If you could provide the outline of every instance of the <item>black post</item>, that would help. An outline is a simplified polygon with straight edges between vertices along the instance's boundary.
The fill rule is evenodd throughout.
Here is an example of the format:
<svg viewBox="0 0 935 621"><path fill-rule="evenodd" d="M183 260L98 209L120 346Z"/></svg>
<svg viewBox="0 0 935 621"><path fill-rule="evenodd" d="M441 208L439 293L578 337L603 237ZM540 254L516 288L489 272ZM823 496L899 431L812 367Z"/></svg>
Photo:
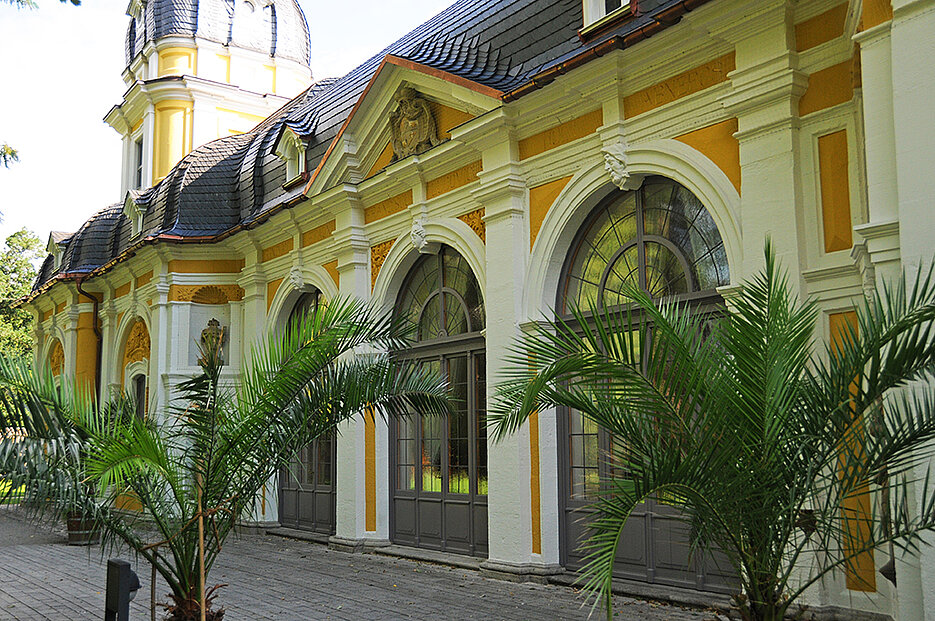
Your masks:
<svg viewBox="0 0 935 621"><path fill-rule="evenodd" d="M129 604L140 587L139 577L132 571L128 562L112 558L108 562L107 571L107 582L105 600L105 621L129 621Z"/></svg>

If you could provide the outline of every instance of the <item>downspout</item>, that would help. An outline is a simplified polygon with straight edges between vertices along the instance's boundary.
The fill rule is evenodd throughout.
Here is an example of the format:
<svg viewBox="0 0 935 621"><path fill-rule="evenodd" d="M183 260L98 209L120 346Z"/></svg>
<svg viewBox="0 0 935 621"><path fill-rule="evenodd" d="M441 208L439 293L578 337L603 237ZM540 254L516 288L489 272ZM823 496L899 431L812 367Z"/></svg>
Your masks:
<svg viewBox="0 0 935 621"><path fill-rule="evenodd" d="M92 329L96 338L95 381L95 399L101 399L101 363L103 339L101 330L99 326L99 302L97 298L89 294L82 288L83 278L79 276L76 280L76 287L79 294L92 301Z"/></svg>

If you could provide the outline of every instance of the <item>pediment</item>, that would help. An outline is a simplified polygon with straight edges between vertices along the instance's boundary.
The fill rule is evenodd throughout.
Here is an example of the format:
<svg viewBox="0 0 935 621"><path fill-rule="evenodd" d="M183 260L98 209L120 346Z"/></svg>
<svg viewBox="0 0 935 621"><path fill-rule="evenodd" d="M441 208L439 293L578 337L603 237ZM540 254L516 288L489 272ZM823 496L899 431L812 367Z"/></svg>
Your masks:
<svg viewBox="0 0 935 621"><path fill-rule="evenodd" d="M327 188L340 181L358 182L377 174L393 161L422 153L450 139L452 129L501 105L500 93L494 89L399 58L388 56L370 81L319 167L319 173L312 184Z"/></svg>

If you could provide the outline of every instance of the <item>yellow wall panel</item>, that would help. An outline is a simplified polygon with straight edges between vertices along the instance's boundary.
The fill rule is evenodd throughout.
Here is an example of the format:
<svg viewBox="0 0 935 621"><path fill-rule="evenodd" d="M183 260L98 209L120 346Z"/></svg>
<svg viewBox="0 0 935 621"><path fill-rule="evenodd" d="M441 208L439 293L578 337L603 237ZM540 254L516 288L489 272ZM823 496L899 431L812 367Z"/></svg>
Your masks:
<svg viewBox="0 0 935 621"><path fill-rule="evenodd" d="M331 276L336 286L340 287L340 274L338 270L337 264L337 260L334 260L325 264L322 266Z"/></svg>
<svg viewBox="0 0 935 621"><path fill-rule="evenodd" d="M868 29L892 19L893 15L892 5L890 0L863 0L862 6L861 23L862 30Z"/></svg>
<svg viewBox="0 0 935 621"><path fill-rule="evenodd" d="M851 248L853 244L848 171L848 145L846 129L835 132L818 138L820 192L825 252L833 252Z"/></svg>
<svg viewBox="0 0 935 621"><path fill-rule="evenodd" d="M175 164L179 162L192 149L192 102L182 100L161 101L155 104L155 114L153 154L153 171L154 185L164 178Z"/></svg>
<svg viewBox="0 0 935 621"><path fill-rule="evenodd" d="M738 130L738 121L735 117L676 137L677 140L692 147L702 153L722 170L740 195L741 189L741 174L739 141L733 136Z"/></svg>
<svg viewBox="0 0 935 621"><path fill-rule="evenodd" d="M631 118L710 87L727 80L729 72L735 70L735 56L733 52L724 56L720 57L627 96L623 98L625 118Z"/></svg>
<svg viewBox="0 0 935 621"><path fill-rule="evenodd" d="M413 203L412 191L410 190L379 202L369 207L365 208L364 213L365 223L367 224L404 210Z"/></svg>
<svg viewBox="0 0 935 621"><path fill-rule="evenodd" d="M796 50L800 52L832 40L843 35L847 15L848 5L846 2L810 19L795 25Z"/></svg>
<svg viewBox="0 0 935 621"><path fill-rule="evenodd" d="M851 100L853 96L853 72L854 64L850 59L842 63L817 71L809 76L809 82L806 91L799 100L799 113L801 117Z"/></svg>
<svg viewBox="0 0 935 621"><path fill-rule="evenodd" d="M284 279L280 278L272 281L268 282L267 287L267 312L268 314L274 297L276 293L281 285Z"/></svg>
<svg viewBox="0 0 935 621"><path fill-rule="evenodd" d="M261 256L261 262L266 262L285 255L292 251L294 246L294 241L292 237L286 239L271 246L262 249Z"/></svg>
<svg viewBox="0 0 935 621"><path fill-rule="evenodd" d="M530 189L529 193L530 215L530 248L532 248L539 231L549 209L560 193L571 179L571 175Z"/></svg>
<svg viewBox="0 0 935 621"><path fill-rule="evenodd" d="M335 220L331 221L302 233L301 243L302 247L305 247L324 240L330 237L334 231L336 226Z"/></svg>
<svg viewBox="0 0 935 621"><path fill-rule="evenodd" d="M197 50L193 48L174 47L161 49L158 53L158 77L162 77L172 75L196 75Z"/></svg>
<svg viewBox="0 0 935 621"><path fill-rule="evenodd" d="M432 180L427 181L426 186L426 198L431 199L477 180L477 174L482 171L483 166L481 161L477 161Z"/></svg>
<svg viewBox="0 0 935 621"><path fill-rule="evenodd" d="M168 271L172 273L204 273L209 274L232 273L239 273L244 267L244 260L232 259L234 260L173 260L168 262Z"/></svg>
<svg viewBox="0 0 935 621"><path fill-rule="evenodd" d="M601 108L534 135L524 139L518 142L519 156L521 160L526 159L594 133L603 123L603 113Z"/></svg>

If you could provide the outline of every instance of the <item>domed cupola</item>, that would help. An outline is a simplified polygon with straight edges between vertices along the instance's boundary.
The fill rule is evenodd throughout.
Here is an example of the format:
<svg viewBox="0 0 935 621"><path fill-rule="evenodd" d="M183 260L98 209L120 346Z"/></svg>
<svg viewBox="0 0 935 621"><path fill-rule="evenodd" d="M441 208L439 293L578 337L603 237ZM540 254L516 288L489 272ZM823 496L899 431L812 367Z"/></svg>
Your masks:
<svg viewBox="0 0 935 621"><path fill-rule="evenodd" d="M131 0L126 12L130 18L125 43L126 68L122 75L128 88L121 102L104 117L124 138L122 192L148 188L162 180L187 153L212 140L249 131L311 83L309 28L304 14L296 0Z"/></svg>
<svg viewBox="0 0 935 621"><path fill-rule="evenodd" d="M131 65L138 54L144 51L148 43L154 43L163 38L175 36L200 37L217 43L299 62L308 67L310 60L309 28L304 14L297 0L132 0L127 10L130 19L125 44L126 64Z"/></svg>

